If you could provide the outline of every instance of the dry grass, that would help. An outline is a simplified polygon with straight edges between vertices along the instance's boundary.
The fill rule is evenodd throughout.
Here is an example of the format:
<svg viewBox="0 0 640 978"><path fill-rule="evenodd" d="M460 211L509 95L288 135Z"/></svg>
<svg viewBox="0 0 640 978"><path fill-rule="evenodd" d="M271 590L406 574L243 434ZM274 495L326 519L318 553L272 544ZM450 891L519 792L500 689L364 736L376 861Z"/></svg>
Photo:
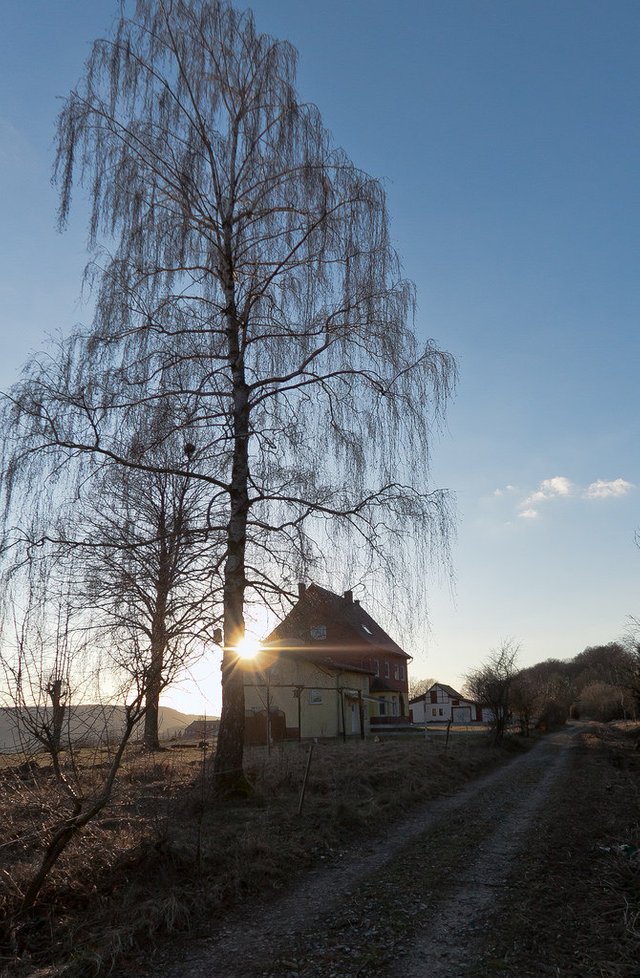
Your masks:
<svg viewBox="0 0 640 978"><path fill-rule="evenodd" d="M246 770L256 790L251 798L231 805L216 798L209 761L195 748L181 747L150 756L131 748L111 807L89 827L56 866L35 910L22 920L12 916L28 878L38 860L48 821L61 800L48 768L3 767L0 812L6 833L0 851L0 908L4 921L1 967L13 978L94 975L173 931L197 933L210 917L266 891L283 887L305 868L328 858L361 834L372 834L415 803L450 791L507 757L475 738L462 738L448 747L418 737L375 743L318 744L314 749L303 814L296 814L309 746L287 745L272 750L253 749L248 752ZM91 754L91 763L102 763Z"/></svg>

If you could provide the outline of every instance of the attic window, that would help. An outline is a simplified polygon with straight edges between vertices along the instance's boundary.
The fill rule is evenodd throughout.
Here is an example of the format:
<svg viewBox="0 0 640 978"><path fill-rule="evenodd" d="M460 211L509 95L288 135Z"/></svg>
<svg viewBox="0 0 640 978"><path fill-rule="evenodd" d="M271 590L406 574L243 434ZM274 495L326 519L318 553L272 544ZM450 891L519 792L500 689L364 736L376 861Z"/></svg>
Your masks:
<svg viewBox="0 0 640 978"><path fill-rule="evenodd" d="M326 625L322 624L311 627L310 632L310 636L312 640L324 640L327 636L327 632Z"/></svg>
<svg viewBox="0 0 640 978"><path fill-rule="evenodd" d="M372 632L366 625L362 624L361 626L362 628L367 634L372 635L374 634Z"/></svg>

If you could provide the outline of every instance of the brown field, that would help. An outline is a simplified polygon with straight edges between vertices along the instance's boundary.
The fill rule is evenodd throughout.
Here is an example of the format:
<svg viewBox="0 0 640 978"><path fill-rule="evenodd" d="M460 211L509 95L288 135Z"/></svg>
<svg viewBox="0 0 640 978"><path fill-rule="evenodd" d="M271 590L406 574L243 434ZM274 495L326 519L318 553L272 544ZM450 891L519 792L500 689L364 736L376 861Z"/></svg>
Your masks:
<svg viewBox="0 0 640 978"><path fill-rule="evenodd" d="M482 774L512 759L525 745L514 737L500 750L489 747L484 738L459 735L446 747L439 736L425 742L424 736L315 745L303 814L296 814L309 745L251 749L247 754L247 771L254 789L250 797L230 804L216 799L207 752L184 745L147 756L136 747L129 751L113 803L58 863L34 911L23 919L10 918L39 855L58 797L47 765L20 769L13 760L1 772L0 816L5 830L0 845L0 905L4 918L0 966L6 978L71 978L106 973L115 964L121 974L162 974L163 942L197 945L215 923L294 888L310 867L340 865L355 844L375 845L392 834L399 817L428 800L453 795ZM640 840L640 754L635 748L638 729L618 724L585 726L566 775L554 789L517 864L514 881L493 891L495 913L468 974L476 978L525 978L550 974L567 978L638 978L637 951L640 934L640 865L634 854ZM446 825L433 837L445 885L447 859L469 859L483 841L480 822L469 824L461 814L451 836ZM405 914L409 890L403 884L393 935L382 934L387 951L393 938L407 946L416 921ZM391 919L385 905L387 889L373 886L372 920ZM412 849L388 871L409 885ZM106 759L87 752L85 777L98 776ZM386 967L376 963L358 974L387 976ZM149 972L141 965L152 947L159 955ZM327 941L342 938L330 919ZM422 856L431 865L430 842ZM316 975L311 962L301 974ZM326 955L317 974L326 975ZM497 820L487 811L488 825Z"/></svg>
<svg viewBox="0 0 640 978"><path fill-rule="evenodd" d="M255 791L250 798L232 805L216 801L208 756L193 746L178 746L150 756L133 747L128 753L113 802L58 862L35 910L25 919L7 923L41 854L41 844L62 801L47 763L20 768L15 757L3 759L0 811L4 831L0 851L0 910L5 918L1 963L12 978L38 974L82 975L99 972L133 950L176 929L197 933L207 919L271 888L277 890L314 863L322 862L363 832L375 831L414 803L450 791L509 756L473 738L452 742L446 751L439 740L426 744L423 737L315 745L302 816L296 814L309 745L249 749L246 768ZM108 761L108 751L90 751L78 758L89 780Z"/></svg>

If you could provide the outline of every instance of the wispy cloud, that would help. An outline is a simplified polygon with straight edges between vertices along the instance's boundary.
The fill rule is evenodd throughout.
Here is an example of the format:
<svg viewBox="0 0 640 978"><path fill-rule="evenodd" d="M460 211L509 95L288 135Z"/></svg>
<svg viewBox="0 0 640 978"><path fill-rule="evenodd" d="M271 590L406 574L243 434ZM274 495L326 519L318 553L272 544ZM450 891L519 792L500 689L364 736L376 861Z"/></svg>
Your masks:
<svg viewBox="0 0 640 978"><path fill-rule="evenodd" d="M546 505L555 499L574 499L583 498L595 500L617 498L625 495L636 487L630 482L621 478L613 480L595 480L584 489L578 486L565 476L555 476L542 481L536 489L521 500L517 505L518 517L530 521L540 518L540 507ZM496 490L494 495L504 495L504 490Z"/></svg>
<svg viewBox="0 0 640 978"><path fill-rule="evenodd" d="M624 496L634 488L633 484L626 480L619 478L618 479L609 481L601 480L597 480L589 485L585 491L584 496L590 499L600 499Z"/></svg>
<svg viewBox="0 0 640 978"><path fill-rule="evenodd" d="M509 484L504 487L499 487L494 490L493 495L497 497L501 497L505 495L514 493L516 491L516 487L510 484Z"/></svg>
<svg viewBox="0 0 640 978"><path fill-rule="evenodd" d="M575 490L571 481L565 476L557 476L543 480L535 491L519 503L520 517L529 519L536 518L539 514L536 507L555 498L571 496Z"/></svg>

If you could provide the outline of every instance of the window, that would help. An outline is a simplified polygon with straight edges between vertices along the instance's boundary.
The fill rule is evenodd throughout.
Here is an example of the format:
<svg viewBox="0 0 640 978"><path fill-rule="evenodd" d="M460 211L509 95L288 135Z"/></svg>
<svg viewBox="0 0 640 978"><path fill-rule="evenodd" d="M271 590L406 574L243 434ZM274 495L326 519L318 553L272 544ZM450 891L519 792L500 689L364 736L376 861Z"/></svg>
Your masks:
<svg viewBox="0 0 640 978"><path fill-rule="evenodd" d="M439 716L443 716L443 709L441 708L439 708Z"/></svg>
<svg viewBox="0 0 640 978"><path fill-rule="evenodd" d="M434 706L434 708L432 708L432 716L436 716L437 714L437 710Z"/></svg>
<svg viewBox="0 0 640 978"><path fill-rule="evenodd" d="M379 703L379 715L381 716L385 716L386 714L386 703L384 700L380 700Z"/></svg>
<svg viewBox="0 0 640 978"><path fill-rule="evenodd" d="M317 705L322 703L322 691L318 689L309 689L308 694L308 699L309 705Z"/></svg>
<svg viewBox="0 0 640 978"><path fill-rule="evenodd" d="M384 674L385 678L389 678L390 676L390 668L389 663L385 660L384 667Z"/></svg>
<svg viewBox="0 0 640 978"><path fill-rule="evenodd" d="M401 664L400 669L400 680L403 681L405 680L405 668Z"/></svg>
<svg viewBox="0 0 640 978"><path fill-rule="evenodd" d="M395 664L394 667L394 679L399 680L400 676L399 667L399 665Z"/></svg>
<svg viewBox="0 0 640 978"><path fill-rule="evenodd" d="M375 659L373 665L374 663L374 668L375 676L379 677L380 675L380 663L378 659Z"/></svg>
<svg viewBox="0 0 640 978"><path fill-rule="evenodd" d="M310 631L310 635L312 640L322 640L326 639L327 633L326 625L322 624L311 627Z"/></svg>

